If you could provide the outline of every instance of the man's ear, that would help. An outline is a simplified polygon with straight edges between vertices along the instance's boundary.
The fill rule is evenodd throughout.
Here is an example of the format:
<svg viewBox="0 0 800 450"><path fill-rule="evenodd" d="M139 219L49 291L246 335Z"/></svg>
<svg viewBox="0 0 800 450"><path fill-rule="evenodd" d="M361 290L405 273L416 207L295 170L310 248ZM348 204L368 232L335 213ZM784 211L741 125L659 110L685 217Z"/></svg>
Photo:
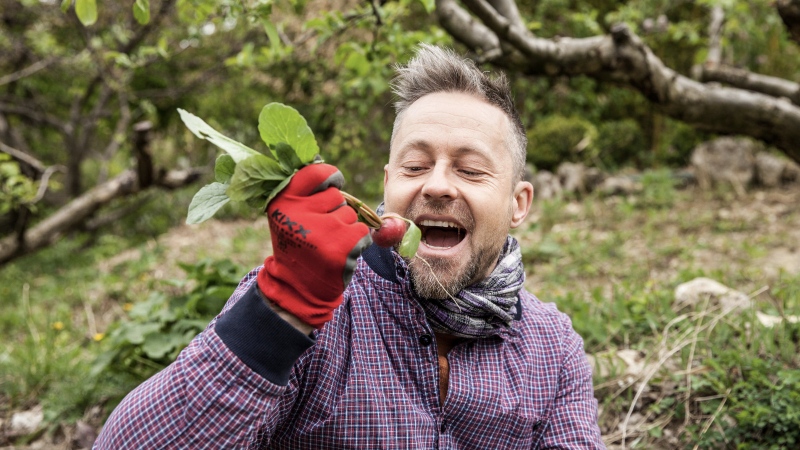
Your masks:
<svg viewBox="0 0 800 450"><path fill-rule="evenodd" d="M389 164L386 164L384 167L384 178L383 183L384 191L386 186L388 178L388 170Z"/></svg>
<svg viewBox="0 0 800 450"><path fill-rule="evenodd" d="M534 192L532 184L526 181L519 181L514 189L513 200L513 207L510 226L512 228L516 228L521 225L528 214L532 203Z"/></svg>

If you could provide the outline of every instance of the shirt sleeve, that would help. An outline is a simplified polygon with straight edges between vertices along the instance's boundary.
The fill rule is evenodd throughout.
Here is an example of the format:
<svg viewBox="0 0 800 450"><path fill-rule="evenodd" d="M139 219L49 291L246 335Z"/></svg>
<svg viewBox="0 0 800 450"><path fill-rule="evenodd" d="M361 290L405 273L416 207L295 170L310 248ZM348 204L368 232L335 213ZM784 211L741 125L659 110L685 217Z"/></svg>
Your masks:
<svg viewBox="0 0 800 450"><path fill-rule="evenodd" d="M256 269L244 279L219 316L181 352L176 361L128 394L109 417L95 444L94 449L193 448L257 448L267 441L280 422L281 403L285 406L286 385L294 364L304 351L313 345L313 341L280 318L263 301L254 281Z"/></svg>
<svg viewBox="0 0 800 450"><path fill-rule="evenodd" d="M566 327L563 345L565 356L560 374L557 393L549 415L548 426L539 449L605 449L606 447L602 440L598 424L598 403L594 396L592 372L584 351L583 340L573 329L570 321L566 318Z"/></svg>

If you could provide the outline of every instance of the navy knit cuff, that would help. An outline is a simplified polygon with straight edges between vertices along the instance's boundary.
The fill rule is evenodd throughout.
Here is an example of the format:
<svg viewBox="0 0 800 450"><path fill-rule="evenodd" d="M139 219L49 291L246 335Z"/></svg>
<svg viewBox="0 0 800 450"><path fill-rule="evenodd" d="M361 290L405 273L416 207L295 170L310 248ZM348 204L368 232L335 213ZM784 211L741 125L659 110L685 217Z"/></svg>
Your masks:
<svg viewBox="0 0 800 450"><path fill-rule="evenodd" d="M285 321L266 304L258 289L256 282L251 287L234 306L216 322L216 333L228 347L235 354L251 369L274 384L283 386L287 385L292 367L300 356L313 345L314 341Z"/></svg>

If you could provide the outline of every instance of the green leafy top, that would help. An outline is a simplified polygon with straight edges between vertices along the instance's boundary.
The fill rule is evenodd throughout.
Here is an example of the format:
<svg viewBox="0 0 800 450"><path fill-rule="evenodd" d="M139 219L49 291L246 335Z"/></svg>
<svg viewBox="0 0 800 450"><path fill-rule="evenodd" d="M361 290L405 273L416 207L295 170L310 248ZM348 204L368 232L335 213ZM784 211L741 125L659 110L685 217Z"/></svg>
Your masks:
<svg viewBox="0 0 800 450"><path fill-rule="evenodd" d="M187 217L186 224L197 224L210 218L223 206L231 200L238 201L265 210L268 203L284 188L299 169L318 160L319 147L314 136L305 119L294 108L278 103L270 103L263 108L259 116L259 133L271 153L263 154L223 135L201 119L179 108L181 118L189 129L198 137L209 141L226 152L217 158L215 164L215 182L201 188L192 199ZM405 219L410 225L397 249L402 256L410 258L415 256L421 237L421 231L411 222ZM361 201L343 192L348 204L359 212L359 218L370 217L363 221L374 228L380 227L381 219Z"/></svg>
<svg viewBox="0 0 800 450"><path fill-rule="evenodd" d="M259 116L259 132L270 153L263 154L222 134L198 117L182 109L177 110L188 129L199 138L207 140L227 153L218 157L215 164L215 182L203 187L194 197L190 205L187 220L188 224L200 223L211 217L230 200L246 202L252 206L265 209L267 203L285 187L295 172L304 166L313 162L318 155L319 148L315 138L305 119L294 108L278 103L270 103L263 108Z"/></svg>

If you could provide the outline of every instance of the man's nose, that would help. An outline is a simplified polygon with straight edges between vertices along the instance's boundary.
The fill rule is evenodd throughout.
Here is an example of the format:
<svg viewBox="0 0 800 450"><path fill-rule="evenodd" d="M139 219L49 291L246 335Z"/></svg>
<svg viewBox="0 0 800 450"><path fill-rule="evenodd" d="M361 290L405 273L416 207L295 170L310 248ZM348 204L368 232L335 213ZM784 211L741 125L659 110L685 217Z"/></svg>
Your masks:
<svg viewBox="0 0 800 450"><path fill-rule="evenodd" d="M457 191L451 179L452 174L448 168L443 165L436 165L427 178L423 187L422 192L425 198L433 200L444 199L455 199L457 196Z"/></svg>

